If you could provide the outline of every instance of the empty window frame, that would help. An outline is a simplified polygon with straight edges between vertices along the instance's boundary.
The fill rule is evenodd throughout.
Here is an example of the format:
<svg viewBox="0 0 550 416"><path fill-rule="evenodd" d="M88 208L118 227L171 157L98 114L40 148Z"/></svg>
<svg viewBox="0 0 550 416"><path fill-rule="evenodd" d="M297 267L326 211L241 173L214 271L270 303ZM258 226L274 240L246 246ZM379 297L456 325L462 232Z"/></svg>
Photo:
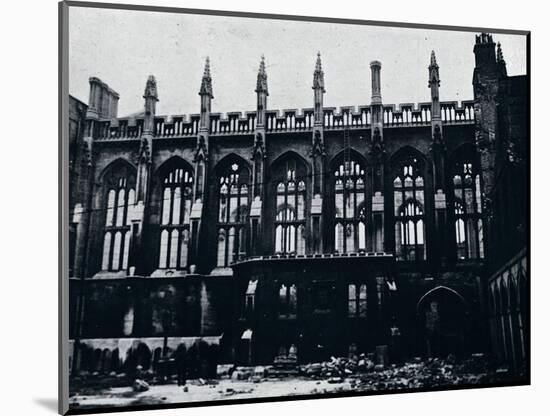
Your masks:
<svg viewBox="0 0 550 416"><path fill-rule="evenodd" d="M453 165L453 190L454 208L453 212L454 216L455 241L456 245L456 255L458 260L475 259L484 258L484 241L483 232L482 209L481 179L478 164L474 162L473 158L462 158Z"/></svg>
<svg viewBox="0 0 550 416"><path fill-rule="evenodd" d="M164 269L186 269L188 265L188 258L190 238L190 219L193 197L193 176L190 170L183 167L175 167L165 174L162 180L163 185L161 207L160 242L159 268Z"/></svg>
<svg viewBox="0 0 550 416"><path fill-rule="evenodd" d="M403 159L396 164L396 169L393 183L394 205L395 235L395 250L397 260L412 261L425 260L426 256L425 247L425 231L424 208L425 204L424 193L424 179L422 173L422 165L415 156Z"/></svg>
<svg viewBox="0 0 550 416"><path fill-rule="evenodd" d="M354 160L349 160L341 163L334 172L335 217L335 242L334 246L336 251L340 253L356 252L362 250L366 250L367 225L365 203L366 198L365 193L365 170L363 165Z"/></svg>
<svg viewBox="0 0 550 416"><path fill-rule="evenodd" d="M367 315L367 288L366 284L358 284L352 283L348 285L348 317L353 318L365 318Z"/></svg>
<svg viewBox="0 0 550 416"><path fill-rule="evenodd" d="M219 177L218 188L218 199L219 203L218 216L217 267L227 267L239 258L245 257L247 252L247 229L249 210L249 197L250 193L249 184L249 173L248 168L241 163L236 162L227 165Z"/></svg>
<svg viewBox="0 0 550 416"><path fill-rule="evenodd" d="M276 207L275 230L275 253L305 254L306 232L306 192L305 169L298 169L297 165L295 160L291 159L284 163L284 176L277 182L276 191Z"/></svg>
<svg viewBox="0 0 550 416"><path fill-rule="evenodd" d="M283 284L285 283L279 285L278 301L279 309L278 307L280 317L284 317L291 318L296 317L297 309L297 288L295 284Z"/></svg>
<svg viewBox="0 0 550 416"><path fill-rule="evenodd" d="M120 271L128 269L132 233L131 224L133 209L135 202L135 177L126 166L121 166L106 173L104 179L106 196L105 211L105 223L103 239L103 247L101 269L104 271Z"/></svg>

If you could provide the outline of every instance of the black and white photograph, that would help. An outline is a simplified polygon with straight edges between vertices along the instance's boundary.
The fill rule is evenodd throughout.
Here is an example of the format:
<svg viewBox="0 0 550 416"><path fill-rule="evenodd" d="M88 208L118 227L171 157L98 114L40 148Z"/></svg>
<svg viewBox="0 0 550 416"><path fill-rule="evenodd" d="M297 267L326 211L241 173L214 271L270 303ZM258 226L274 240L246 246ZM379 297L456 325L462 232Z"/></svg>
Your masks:
<svg viewBox="0 0 550 416"><path fill-rule="evenodd" d="M146 9L61 2L63 48L68 67L64 123L68 153L66 209L66 270L61 276L67 297L60 300L67 331L61 347L69 414L192 406L526 385L530 383L530 128L529 31L389 23L180 9Z"/></svg>

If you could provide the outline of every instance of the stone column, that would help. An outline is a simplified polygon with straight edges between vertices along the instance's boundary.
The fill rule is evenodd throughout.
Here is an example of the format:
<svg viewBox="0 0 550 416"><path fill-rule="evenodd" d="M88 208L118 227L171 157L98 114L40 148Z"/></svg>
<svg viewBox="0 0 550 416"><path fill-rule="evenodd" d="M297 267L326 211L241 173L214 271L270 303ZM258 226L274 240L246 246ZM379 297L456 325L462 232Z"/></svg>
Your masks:
<svg viewBox="0 0 550 416"><path fill-rule="evenodd" d="M383 138L383 109L381 91L381 64L378 60L370 62L371 74L371 86L372 90L371 99L371 133L369 154L371 158L371 187L372 191L371 208L372 222L371 237L368 241L368 249L372 251L379 252L385 251L384 232L384 178L385 146Z"/></svg>
<svg viewBox="0 0 550 416"><path fill-rule="evenodd" d="M326 156L324 148L324 122L323 97L325 92L324 75L322 68L321 57L319 52L318 54L315 68L312 88L314 92L314 121L312 137L312 146L310 155L312 162L311 199L309 233L309 243L308 252L313 253L323 253L323 222L322 218L323 210L323 201L325 166L325 160Z"/></svg>
<svg viewBox="0 0 550 416"><path fill-rule="evenodd" d="M266 115L268 91L267 76L265 68L265 57L262 55L257 77L257 84L256 88L257 100L256 122L252 155L253 167L253 175L252 179L253 191L252 193L253 199L251 206L249 218L250 222L250 255L257 255L261 253L263 245L261 239L262 231L262 207L266 188L265 184L266 180L265 170L266 148Z"/></svg>
<svg viewBox="0 0 550 416"><path fill-rule="evenodd" d="M448 237L447 216L446 193L445 162L446 156L446 147L443 135L443 129L441 115L441 108L439 98L439 88L440 84L439 69L434 51L432 51L430 59L428 87L430 88L432 105L431 108L431 124L432 140L431 149L433 164L432 168L433 172L435 215L435 238L433 249L435 256L433 256L434 266L439 267L441 263L445 264L447 260L447 248L449 244Z"/></svg>
<svg viewBox="0 0 550 416"><path fill-rule="evenodd" d="M129 262L130 269L139 275L145 273L147 253L145 253L145 245L143 240L145 221L148 210L150 195L149 189L151 180L150 175L151 171L153 140L155 133L155 124L156 104L158 100L157 86L155 77L152 75L148 77L143 97L145 101L144 107L145 111L143 130L141 136L136 184L136 201L135 206L131 207L132 237L131 250Z"/></svg>
<svg viewBox="0 0 550 416"><path fill-rule="evenodd" d="M209 156L209 141L210 123L211 103L213 98L213 93L209 59L207 56L199 93L200 99L200 119L194 158L195 170L193 203L190 217L191 223L191 254L190 252L191 263L196 265L197 261L200 257L198 253L202 227L201 226L206 194Z"/></svg>

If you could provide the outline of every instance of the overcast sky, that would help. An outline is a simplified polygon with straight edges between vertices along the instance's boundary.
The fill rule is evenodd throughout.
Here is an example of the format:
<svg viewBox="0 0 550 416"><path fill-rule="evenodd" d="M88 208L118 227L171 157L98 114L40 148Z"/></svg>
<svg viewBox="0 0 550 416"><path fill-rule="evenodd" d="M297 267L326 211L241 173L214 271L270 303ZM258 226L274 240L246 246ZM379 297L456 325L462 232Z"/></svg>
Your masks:
<svg viewBox="0 0 550 416"><path fill-rule="evenodd" d="M159 99L157 114L186 114L199 112L199 89L206 56L210 56L214 95L212 112L255 111L255 95L256 77L261 54L265 54L269 88L268 109L309 108L313 106L312 78L317 51L321 51L326 89L324 106L355 106L369 104L371 92L369 63L374 59L382 62L382 100L387 104L430 101L427 69L432 48L436 52L441 78L440 100L462 100L473 99L472 85L475 33L418 29L411 29L229 17L208 16L70 7L69 56L69 90L72 95L87 103L89 91L88 77L97 76L120 94L119 117L142 110L144 85L149 74L154 74L157 80ZM493 40L501 42L509 75L526 74L526 40L525 36L497 34Z"/></svg>

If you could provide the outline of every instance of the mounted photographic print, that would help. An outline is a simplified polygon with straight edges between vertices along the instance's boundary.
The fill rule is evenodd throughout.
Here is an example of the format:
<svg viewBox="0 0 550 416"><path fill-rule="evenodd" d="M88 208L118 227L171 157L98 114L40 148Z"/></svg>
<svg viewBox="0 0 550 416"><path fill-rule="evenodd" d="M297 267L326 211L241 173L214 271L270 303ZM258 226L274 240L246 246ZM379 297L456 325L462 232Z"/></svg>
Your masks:
<svg viewBox="0 0 550 416"><path fill-rule="evenodd" d="M529 32L379 22L90 3L60 2L62 230L60 297L60 412L69 414L423 391L529 384Z"/></svg>

